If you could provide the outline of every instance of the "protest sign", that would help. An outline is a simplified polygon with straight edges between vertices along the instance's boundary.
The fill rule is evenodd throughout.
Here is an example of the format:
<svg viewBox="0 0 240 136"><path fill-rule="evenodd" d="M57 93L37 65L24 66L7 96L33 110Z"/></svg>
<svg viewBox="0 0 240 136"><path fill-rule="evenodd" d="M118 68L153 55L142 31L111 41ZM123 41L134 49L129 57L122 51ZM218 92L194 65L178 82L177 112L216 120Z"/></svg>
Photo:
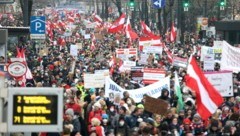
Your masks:
<svg viewBox="0 0 240 136"><path fill-rule="evenodd" d="M215 63L214 61L204 61L203 63L203 67L204 71L214 71Z"/></svg>
<svg viewBox="0 0 240 136"><path fill-rule="evenodd" d="M76 45L71 45L70 48L70 54L73 56L78 56L78 46Z"/></svg>
<svg viewBox="0 0 240 136"><path fill-rule="evenodd" d="M86 28L95 28L97 24L94 22L92 23L90 23L86 24Z"/></svg>
<svg viewBox="0 0 240 136"><path fill-rule="evenodd" d="M91 35L89 34L85 34L84 37L86 39L90 39L91 37Z"/></svg>
<svg viewBox="0 0 240 136"><path fill-rule="evenodd" d="M131 76L134 81L141 81L143 78L143 67L131 67Z"/></svg>
<svg viewBox="0 0 240 136"><path fill-rule="evenodd" d="M116 54L117 58L119 58L123 60L124 61L125 60L129 60L129 58L135 56L137 59L137 48L128 48L126 49L116 49Z"/></svg>
<svg viewBox="0 0 240 136"><path fill-rule="evenodd" d="M122 99L123 97L123 92L127 91L134 100L136 103L141 102L142 99L144 94L146 94L154 98L159 98L157 97L161 96L161 92L163 88L170 89L170 77L163 78L162 80L145 87L137 89L131 90L126 90L121 87L114 82L110 77L106 77L105 84L105 96L107 97L111 97L111 99L114 99L116 95L118 96L120 95Z"/></svg>
<svg viewBox="0 0 240 136"><path fill-rule="evenodd" d="M84 74L84 87L87 88L92 88L92 87L96 88L100 88L104 87L105 79L105 77L103 73L99 74Z"/></svg>
<svg viewBox="0 0 240 136"><path fill-rule="evenodd" d="M146 65L147 64L147 60L149 55L144 53L141 53L140 58L138 62L138 64Z"/></svg>
<svg viewBox="0 0 240 136"><path fill-rule="evenodd" d="M214 56L214 61L216 62L220 62L221 58L222 50L222 48L216 47L212 47L202 46L201 49L201 56L200 60L203 61L204 61L204 59L206 55L210 55L213 54Z"/></svg>
<svg viewBox="0 0 240 136"><path fill-rule="evenodd" d="M151 84L160 80L164 78L165 78L165 74L166 74L165 70L161 69L147 68L146 68L142 71L144 72L143 75L143 82L146 84Z"/></svg>
<svg viewBox="0 0 240 136"><path fill-rule="evenodd" d="M82 47L82 43L76 43L76 45L78 49L82 49L83 45Z"/></svg>
<svg viewBox="0 0 240 136"><path fill-rule="evenodd" d="M143 52L145 53L149 53L162 54L162 50L163 50L162 46L143 46Z"/></svg>
<svg viewBox="0 0 240 136"><path fill-rule="evenodd" d="M103 70L95 70L95 74L102 74L106 77L107 76L109 76L109 70L107 69Z"/></svg>
<svg viewBox="0 0 240 136"><path fill-rule="evenodd" d="M174 56L173 59L173 66L181 67L186 68L187 66L187 59Z"/></svg>
<svg viewBox="0 0 240 136"><path fill-rule="evenodd" d="M223 97L226 97L233 96L233 87L232 72L230 71L220 71L216 72L205 72L204 74L205 76L208 80L219 92Z"/></svg>
<svg viewBox="0 0 240 136"><path fill-rule="evenodd" d="M223 43L222 53L221 66L221 70L228 70L236 72L239 72L240 70L240 62L239 64L240 56L240 48L234 47L229 44L225 41Z"/></svg>
<svg viewBox="0 0 240 136"><path fill-rule="evenodd" d="M139 50L142 51L144 50L142 49L146 46L160 46L160 48L162 44L161 39L159 36L155 36L153 37L140 37L139 42Z"/></svg>
<svg viewBox="0 0 240 136"><path fill-rule="evenodd" d="M145 110L154 114L158 114L163 116L167 115L168 107L169 106L167 102L163 100L154 98L147 96L146 97L144 105L144 108Z"/></svg>

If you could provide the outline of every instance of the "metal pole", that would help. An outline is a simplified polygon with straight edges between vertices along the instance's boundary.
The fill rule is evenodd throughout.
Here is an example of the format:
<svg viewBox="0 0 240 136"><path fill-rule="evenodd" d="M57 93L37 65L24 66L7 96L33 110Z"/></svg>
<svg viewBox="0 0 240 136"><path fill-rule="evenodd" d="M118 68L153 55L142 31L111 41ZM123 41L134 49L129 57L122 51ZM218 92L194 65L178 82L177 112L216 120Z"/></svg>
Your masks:
<svg viewBox="0 0 240 136"><path fill-rule="evenodd" d="M204 17L207 17L207 0L205 0L204 3Z"/></svg>
<svg viewBox="0 0 240 136"><path fill-rule="evenodd" d="M24 18L23 24L24 26L28 26L29 18L28 14L29 16L28 12L29 4L28 6L29 2L28 0L24 0L23 2L24 4L23 8L24 6L23 12L24 10L23 15L23 20Z"/></svg>
<svg viewBox="0 0 240 136"><path fill-rule="evenodd" d="M162 27L161 20L161 9L162 8L158 9L158 22L159 34L161 34L162 30L161 25Z"/></svg>

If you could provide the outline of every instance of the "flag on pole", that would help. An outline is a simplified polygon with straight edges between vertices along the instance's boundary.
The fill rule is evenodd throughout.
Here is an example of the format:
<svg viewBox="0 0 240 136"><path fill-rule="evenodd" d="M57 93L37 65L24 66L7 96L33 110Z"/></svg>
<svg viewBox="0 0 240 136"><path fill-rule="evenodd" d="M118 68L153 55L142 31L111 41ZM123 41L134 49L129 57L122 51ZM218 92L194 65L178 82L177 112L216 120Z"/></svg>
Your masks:
<svg viewBox="0 0 240 136"><path fill-rule="evenodd" d="M183 98L182 100L182 95L180 87L179 79L177 71L175 71L175 76L174 87L176 96L178 97L177 108L178 111L182 110L184 107Z"/></svg>
<svg viewBox="0 0 240 136"><path fill-rule="evenodd" d="M187 74L185 77L186 86L187 86L193 91L196 93L196 100L197 112L201 117L204 120L208 119L218 108L223 102L223 99L221 95L220 94L207 79L199 67L195 58L191 56L189 60L189 63L187 69Z"/></svg>
<svg viewBox="0 0 240 136"><path fill-rule="evenodd" d="M174 23L172 23L170 37L170 42L175 42L176 41L176 37L177 33L176 32L176 28L174 27Z"/></svg>
<svg viewBox="0 0 240 136"><path fill-rule="evenodd" d="M108 30L109 33L116 33L122 30L124 26L125 20L126 15L123 13L111 26Z"/></svg>
<svg viewBox="0 0 240 136"><path fill-rule="evenodd" d="M139 22L141 23L142 33L147 36L152 37L154 37L155 36L150 29L144 22L144 21Z"/></svg>

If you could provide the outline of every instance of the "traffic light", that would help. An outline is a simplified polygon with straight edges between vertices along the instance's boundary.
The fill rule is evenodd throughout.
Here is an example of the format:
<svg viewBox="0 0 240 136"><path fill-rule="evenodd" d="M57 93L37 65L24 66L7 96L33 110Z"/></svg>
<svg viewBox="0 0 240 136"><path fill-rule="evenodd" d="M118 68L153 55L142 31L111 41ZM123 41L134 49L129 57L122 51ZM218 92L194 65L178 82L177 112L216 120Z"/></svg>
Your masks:
<svg viewBox="0 0 240 136"><path fill-rule="evenodd" d="M189 7L189 0L184 0L183 6L185 7Z"/></svg>
<svg viewBox="0 0 240 136"><path fill-rule="evenodd" d="M220 6L222 6L222 7L226 5L226 1L224 0L220 0Z"/></svg>
<svg viewBox="0 0 240 136"><path fill-rule="evenodd" d="M129 5L130 7L134 7L135 3L134 0L130 0Z"/></svg>

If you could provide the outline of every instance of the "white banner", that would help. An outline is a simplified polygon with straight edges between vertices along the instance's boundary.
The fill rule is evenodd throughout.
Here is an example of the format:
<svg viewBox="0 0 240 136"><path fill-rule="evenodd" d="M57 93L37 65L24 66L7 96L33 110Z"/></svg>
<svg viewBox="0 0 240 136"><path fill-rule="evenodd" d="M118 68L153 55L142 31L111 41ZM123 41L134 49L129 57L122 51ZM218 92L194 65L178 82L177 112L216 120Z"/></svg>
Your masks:
<svg viewBox="0 0 240 136"><path fill-rule="evenodd" d="M222 53L221 66L221 70L228 70L236 72L239 72L240 70L240 48L234 47L229 44L225 41L223 43Z"/></svg>
<svg viewBox="0 0 240 136"><path fill-rule="evenodd" d="M70 48L70 54L73 56L78 56L78 46L76 45L71 45Z"/></svg>
<svg viewBox="0 0 240 136"><path fill-rule="evenodd" d="M147 53L151 53L162 54L162 50L163 50L162 46L143 46L143 52Z"/></svg>
<svg viewBox="0 0 240 136"><path fill-rule="evenodd" d="M105 77L103 73L99 74L84 74L84 87L87 88L92 88L92 87L96 88L100 88L104 87Z"/></svg>
<svg viewBox="0 0 240 136"><path fill-rule="evenodd" d="M206 72L204 73L206 78L207 78L210 83L219 91L222 96L226 97L233 96L233 87L232 72L230 71L221 71L219 72Z"/></svg>
<svg viewBox="0 0 240 136"><path fill-rule="evenodd" d="M162 79L162 80L148 86L142 88L131 90L126 90L122 88L113 81L112 80L110 77L106 77L105 84L105 96L111 98L109 99L115 102L113 103L119 103L120 100L119 99L123 98L123 93L124 91L128 91L130 95L130 97L132 97L136 103L141 102L142 99L144 94L146 94L151 97L156 98L157 98L162 95L161 94L162 89L165 88L169 90L170 90L170 78L168 77Z"/></svg>

